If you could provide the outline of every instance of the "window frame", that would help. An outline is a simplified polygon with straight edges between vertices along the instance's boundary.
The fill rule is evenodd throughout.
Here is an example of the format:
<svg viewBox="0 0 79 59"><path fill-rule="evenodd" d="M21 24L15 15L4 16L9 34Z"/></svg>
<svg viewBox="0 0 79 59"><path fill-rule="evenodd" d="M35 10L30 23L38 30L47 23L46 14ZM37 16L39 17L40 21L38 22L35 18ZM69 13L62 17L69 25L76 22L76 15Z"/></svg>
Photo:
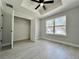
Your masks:
<svg viewBox="0 0 79 59"><path fill-rule="evenodd" d="M65 36L67 35L67 27L66 22L67 24L66 20L66 16L64 15L65 16L61 16L50 20L55 20L53 21L54 23L53 30L53 34L49 33L47 33L47 26L46 29L46 34L54 35ZM63 34L56 34L55 32L56 30L55 29L56 27L55 22L56 24L55 19L60 18L61 17L65 17L65 25L60 25L58 26L62 27L60 26L65 27L65 35ZM46 22L48 21L47 19ZM46 23L46 25L47 25L47 24Z"/></svg>
<svg viewBox="0 0 79 59"><path fill-rule="evenodd" d="M49 34L54 34L54 30L52 33L47 33L47 29L48 27L47 23L48 19L46 22L46 33ZM52 31L53 29L53 25L52 25L50 26L49 24L50 28L52 26ZM54 20L50 20L48 21L52 21Z"/></svg>

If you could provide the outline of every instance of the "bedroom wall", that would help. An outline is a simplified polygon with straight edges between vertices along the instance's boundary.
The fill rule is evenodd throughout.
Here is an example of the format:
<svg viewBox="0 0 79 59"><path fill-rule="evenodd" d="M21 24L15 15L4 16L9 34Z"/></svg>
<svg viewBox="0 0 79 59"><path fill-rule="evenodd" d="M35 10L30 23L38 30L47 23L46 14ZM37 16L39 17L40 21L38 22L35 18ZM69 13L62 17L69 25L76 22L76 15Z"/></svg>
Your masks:
<svg viewBox="0 0 79 59"><path fill-rule="evenodd" d="M1 46L2 34L2 29L1 31L2 23L2 15L1 17L2 13L1 9L2 10L1 0L0 1L0 49L1 51Z"/></svg>
<svg viewBox="0 0 79 59"><path fill-rule="evenodd" d="M2 44L3 48L5 46L11 46L12 49L13 45L13 41L12 43L13 37L13 24L12 26L14 19L14 9L7 6L6 5L6 1L5 0L1 0L2 4L2 8L3 6L2 11L3 16L2 20L3 24L2 22L3 27L2 36Z"/></svg>
<svg viewBox="0 0 79 59"><path fill-rule="evenodd" d="M14 22L14 41L22 40L26 39L26 40L30 39L30 20L17 17L13 18L15 19Z"/></svg>
<svg viewBox="0 0 79 59"><path fill-rule="evenodd" d="M79 45L79 7L76 7L70 10L68 10L64 12L54 15L50 16L51 17L45 18L40 20L40 38L45 39L51 40L54 41L54 40L58 41L65 42L73 44ZM52 19L57 17L64 16L62 15L66 15L67 19L67 35L66 36L56 35L47 34L45 33L46 29L46 25L45 24L46 20Z"/></svg>
<svg viewBox="0 0 79 59"><path fill-rule="evenodd" d="M38 18L35 18L31 20L31 36L30 36L32 41L37 41L39 38L39 34L40 26L40 22Z"/></svg>

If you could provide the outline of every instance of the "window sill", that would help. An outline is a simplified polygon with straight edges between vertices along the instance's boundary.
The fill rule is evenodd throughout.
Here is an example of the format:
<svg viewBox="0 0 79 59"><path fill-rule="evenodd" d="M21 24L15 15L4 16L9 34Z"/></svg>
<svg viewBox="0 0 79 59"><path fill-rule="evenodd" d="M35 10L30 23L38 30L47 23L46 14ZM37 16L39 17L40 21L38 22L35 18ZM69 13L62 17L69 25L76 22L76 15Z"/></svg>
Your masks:
<svg viewBox="0 0 79 59"><path fill-rule="evenodd" d="M60 34L56 34L46 33L48 35L58 36L62 36L67 37L67 35Z"/></svg>

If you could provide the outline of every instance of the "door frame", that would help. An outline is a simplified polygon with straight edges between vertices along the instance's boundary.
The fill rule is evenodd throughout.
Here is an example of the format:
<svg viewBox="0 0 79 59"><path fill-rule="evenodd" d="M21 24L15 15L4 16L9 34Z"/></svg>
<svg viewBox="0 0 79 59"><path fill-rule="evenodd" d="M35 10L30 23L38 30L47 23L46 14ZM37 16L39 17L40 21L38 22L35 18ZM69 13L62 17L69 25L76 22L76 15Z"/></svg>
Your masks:
<svg viewBox="0 0 79 59"><path fill-rule="evenodd" d="M14 11L13 9L12 20L11 25L12 23L11 30L11 48L13 48L13 44L14 36Z"/></svg>

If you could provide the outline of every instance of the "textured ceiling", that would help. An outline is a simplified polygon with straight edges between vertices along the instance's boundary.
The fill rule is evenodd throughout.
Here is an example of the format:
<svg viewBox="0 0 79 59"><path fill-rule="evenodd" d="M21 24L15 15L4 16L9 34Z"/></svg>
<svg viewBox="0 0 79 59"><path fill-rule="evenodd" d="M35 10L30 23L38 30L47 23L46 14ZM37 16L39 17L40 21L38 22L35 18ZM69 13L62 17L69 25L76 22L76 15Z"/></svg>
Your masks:
<svg viewBox="0 0 79 59"><path fill-rule="evenodd" d="M33 2L30 0L23 0L22 4L21 5L22 7L27 8L30 10L35 12L41 15L42 15L56 8L61 5L62 5L62 1L60 0L55 0L54 3L50 4L45 4L46 8L46 10L45 10L41 7L40 7L36 10L35 11L35 6L36 8L38 4L39 6L39 3ZM46 1L47 1L48 0L46 0Z"/></svg>
<svg viewBox="0 0 79 59"><path fill-rule="evenodd" d="M64 11L75 7L79 6L79 0L62 0L62 5L57 8L56 8L52 10L47 13L45 13L45 14L40 16L40 18L42 18L50 16Z"/></svg>
<svg viewBox="0 0 79 59"><path fill-rule="evenodd" d="M50 4L45 4L46 8L46 10L45 10L42 8L39 9L39 13L43 15L44 14L58 7L62 5L62 1L60 0L55 0L54 3Z"/></svg>
<svg viewBox="0 0 79 59"><path fill-rule="evenodd" d="M35 2L33 2L29 0L4 0L4 1L6 1L7 3L12 4L14 6L14 10L15 10L15 15L17 15L17 16L21 16L21 17L29 18L29 19L35 18L35 17L43 17L43 16L48 16L48 15L51 15L63 10L62 11L71 8L71 7L74 7L79 5L79 0L55 0L55 3L52 4L47 4L47 5L45 5L46 6L47 10L44 11L43 8L41 7L39 9L35 10L35 8L39 4ZM2 0L3 1L3 0ZM47 1L47 0L46 1Z"/></svg>
<svg viewBox="0 0 79 59"><path fill-rule="evenodd" d="M12 5L13 5L15 13L14 12L15 16L26 18L31 19L38 17L40 15L38 15L34 12L30 10L27 8L22 7L21 5L23 1L24 0L0 0L3 2L8 3Z"/></svg>

